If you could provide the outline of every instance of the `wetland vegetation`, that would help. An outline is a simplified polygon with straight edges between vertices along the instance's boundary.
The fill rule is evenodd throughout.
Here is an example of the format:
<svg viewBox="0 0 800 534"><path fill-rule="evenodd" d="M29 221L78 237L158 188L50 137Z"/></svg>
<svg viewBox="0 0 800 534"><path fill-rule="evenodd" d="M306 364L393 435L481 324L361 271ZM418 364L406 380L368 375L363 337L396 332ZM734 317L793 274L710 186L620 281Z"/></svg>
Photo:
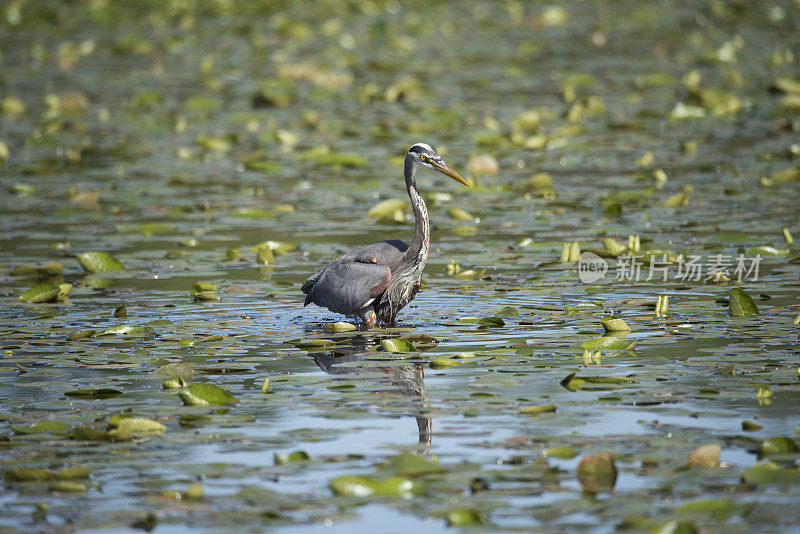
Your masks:
<svg viewBox="0 0 800 534"><path fill-rule="evenodd" d="M146 531L348 532L441 532L467 528L495 532L782 532L800 528L798 325L800 318L800 209L800 4L795 0L472 2L172 0L165 2L11 0L0 6L0 468L0 531ZM413 224L401 177L404 152L415 142L431 143L472 184L468 189L430 172L418 176L432 219L432 247L422 290L391 327L359 330L323 308L303 307L300 283L344 250L385 239L410 239Z"/></svg>

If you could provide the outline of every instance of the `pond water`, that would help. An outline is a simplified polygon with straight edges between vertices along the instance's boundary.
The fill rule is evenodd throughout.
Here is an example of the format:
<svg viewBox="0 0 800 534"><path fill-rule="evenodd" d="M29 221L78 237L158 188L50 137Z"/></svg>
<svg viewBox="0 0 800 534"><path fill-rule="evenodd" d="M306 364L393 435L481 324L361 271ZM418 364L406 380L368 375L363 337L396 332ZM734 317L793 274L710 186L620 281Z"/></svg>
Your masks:
<svg viewBox="0 0 800 534"><path fill-rule="evenodd" d="M800 5L796 2L346 2L13 2L0 7L0 426L0 467L5 479L0 501L0 531L136 531L409 532L441 532L470 527L489 531L782 532L800 528L798 453L800 266L800 193ZM300 284L334 257L356 246L393 238L410 240L414 224L407 206L380 211L381 201L405 198L401 158L414 142L430 142L473 184L470 189L423 170L417 177L432 218L431 256L423 276L424 288L391 327L330 333L325 326L346 319L314 306L304 308ZM187 384L211 384L236 398L217 406L213 396ZM106 270L112 259L77 261L86 252L109 253L125 267ZM630 329L604 333L602 318L622 318ZM583 282L590 262L609 268L603 278ZM617 476L586 475L583 467L595 460ZM405 353L384 350L403 335L413 344Z"/></svg>

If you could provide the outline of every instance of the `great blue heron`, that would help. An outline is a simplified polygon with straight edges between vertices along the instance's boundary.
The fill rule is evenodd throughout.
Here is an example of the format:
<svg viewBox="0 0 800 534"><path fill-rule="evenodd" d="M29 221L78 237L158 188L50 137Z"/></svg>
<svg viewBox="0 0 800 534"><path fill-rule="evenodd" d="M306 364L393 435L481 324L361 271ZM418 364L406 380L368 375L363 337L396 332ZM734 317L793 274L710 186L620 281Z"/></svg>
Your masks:
<svg viewBox="0 0 800 534"><path fill-rule="evenodd" d="M405 157L404 168L405 181L415 218L415 230L410 246L399 240L389 240L357 248L341 256L330 263L321 271L307 279L301 289L306 295L304 306L312 302L333 312L360 317L368 327L374 326L378 320L391 324L400 310L413 299L420 288L420 278L428 257L430 237L429 222L426 205L416 186L416 167L422 167L440 172L465 185L469 185L458 173L449 167L435 149L425 143L417 143L410 148Z"/></svg>

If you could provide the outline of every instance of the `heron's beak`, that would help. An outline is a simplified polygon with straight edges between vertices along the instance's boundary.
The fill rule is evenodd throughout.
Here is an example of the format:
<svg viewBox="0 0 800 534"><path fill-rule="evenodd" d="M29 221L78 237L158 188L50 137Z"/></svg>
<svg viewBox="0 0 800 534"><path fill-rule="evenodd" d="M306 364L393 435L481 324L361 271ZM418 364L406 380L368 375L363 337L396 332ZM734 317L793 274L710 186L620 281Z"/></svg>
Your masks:
<svg viewBox="0 0 800 534"><path fill-rule="evenodd" d="M460 183L469 187L469 183L456 172L443 162L432 162L434 169L450 177Z"/></svg>

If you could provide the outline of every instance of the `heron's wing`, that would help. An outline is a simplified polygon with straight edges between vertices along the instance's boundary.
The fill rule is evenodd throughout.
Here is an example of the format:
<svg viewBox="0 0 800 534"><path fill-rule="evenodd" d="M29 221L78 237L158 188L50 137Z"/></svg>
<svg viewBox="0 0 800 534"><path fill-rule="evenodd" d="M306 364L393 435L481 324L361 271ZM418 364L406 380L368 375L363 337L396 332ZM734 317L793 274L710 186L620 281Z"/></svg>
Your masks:
<svg viewBox="0 0 800 534"><path fill-rule="evenodd" d="M386 264L378 263L376 258L372 257L367 258L355 257L350 253L332 262L324 270L308 279L302 289L307 293L306 304L311 302L337 313L348 314L354 314L382 293L388 286L392 276L390 267Z"/></svg>

